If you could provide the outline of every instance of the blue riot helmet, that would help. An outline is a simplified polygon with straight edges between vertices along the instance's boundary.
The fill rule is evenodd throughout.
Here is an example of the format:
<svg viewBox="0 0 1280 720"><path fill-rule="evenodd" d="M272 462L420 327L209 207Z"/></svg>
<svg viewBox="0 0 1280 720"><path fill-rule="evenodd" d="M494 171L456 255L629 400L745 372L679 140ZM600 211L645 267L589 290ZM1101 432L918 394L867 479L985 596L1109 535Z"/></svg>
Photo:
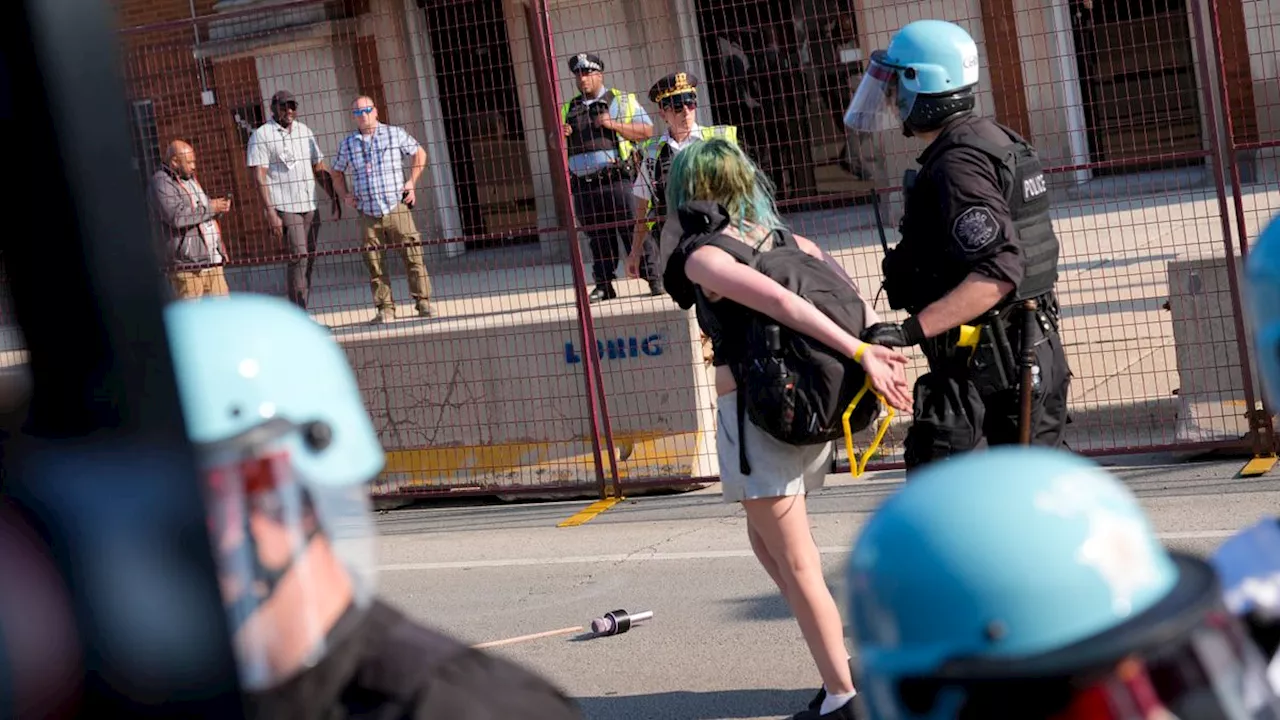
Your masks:
<svg viewBox="0 0 1280 720"><path fill-rule="evenodd" d="M1216 564L1229 581L1228 599L1247 607L1246 617L1260 645L1273 655L1272 683L1280 688L1280 518L1272 517L1224 544L1215 557ZM1280 215L1276 215L1269 222L1250 249L1244 264L1242 295L1246 324L1252 341L1267 409L1272 413L1280 412ZM1250 590L1267 597L1266 601L1247 597Z"/></svg>
<svg viewBox="0 0 1280 720"><path fill-rule="evenodd" d="M1063 451L1038 447L1006 446L953 457L927 466L874 513L857 540L848 564L849 617L857 658L856 684L873 719L1046 718L1069 720L1167 717L1230 720L1278 717L1280 700L1267 685L1265 662L1238 619L1225 608L1220 582L1206 561L1163 548L1136 499L1126 486L1088 459Z"/></svg>
<svg viewBox="0 0 1280 720"><path fill-rule="evenodd" d="M209 526L243 686L253 692L276 686L320 660L351 623L338 620L355 616L375 599L374 529L367 485L383 467L384 455L345 354L329 332L292 303L266 295L235 294L228 297L173 301L166 307L165 318L187 432L196 449L209 516Z"/></svg>
<svg viewBox="0 0 1280 720"><path fill-rule="evenodd" d="M1245 261L1243 291L1243 302L1247 323L1253 337L1254 350L1262 377L1261 382L1269 409L1272 413L1280 412L1280 215L1276 215L1267 225L1250 249Z"/></svg>
<svg viewBox="0 0 1280 720"><path fill-rule="evenodd" d="M872 51L869 63L844 117L845 126L860 132L874 132L900 127L907 136L939 128L951 117L974 110L975 104L974 89L980 77L977 46L971 36L958 24L936 20L922 20L906 24L892 39L887 49Z"/></svg>

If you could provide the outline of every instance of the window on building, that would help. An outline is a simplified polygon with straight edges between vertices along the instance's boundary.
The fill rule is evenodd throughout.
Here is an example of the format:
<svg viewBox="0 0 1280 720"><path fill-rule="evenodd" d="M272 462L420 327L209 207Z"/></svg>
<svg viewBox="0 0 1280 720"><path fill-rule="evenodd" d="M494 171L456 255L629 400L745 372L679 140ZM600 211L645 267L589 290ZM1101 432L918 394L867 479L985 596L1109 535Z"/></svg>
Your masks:
<svg viewBox="0 0 1280 720"><path fill-rule="evenodd" d="M232 117L240 138L242 148L247 148L252 133L265 122L265 117L262 103L251 103L232 109Z"/></svg>
<svg viewBox="0 0 1280 720"><path fill-rule="evenodd" d="M129 108L131 121L130 125L133 148L133 168L145 182L151 177L161 164L161 151L154 106L151 100L134 101Z"/></svg>

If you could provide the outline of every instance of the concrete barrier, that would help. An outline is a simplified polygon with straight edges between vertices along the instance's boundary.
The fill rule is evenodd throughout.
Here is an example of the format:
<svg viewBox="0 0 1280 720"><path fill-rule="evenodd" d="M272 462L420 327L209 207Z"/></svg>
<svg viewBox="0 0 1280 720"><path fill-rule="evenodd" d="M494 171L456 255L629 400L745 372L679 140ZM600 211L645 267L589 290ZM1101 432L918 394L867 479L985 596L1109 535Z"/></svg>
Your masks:
<svg viewBox="0 0 1280 720"><path fill-rule="evenodd" d="M586 397L580 324L572 305L505 312L479 309L468 317L414 320L335 333L347 352L388 456L387 468L373 489L376 494L437 490L583 489L594 493L597 481L591 441L591 421ZM664 299L643 298L593 308L597 340L595 354L601 366L621 477L693 478L716 475L714 436L714 392L711 368L703 361L700 335L693 316Z"/></svg>
<svg viewBox="0 0 1280 720"><path fill-rule="evenodd" d="M1251 410L1246 404L1234 312L1225 257L1170 262L1168 266L1169 301L1179 382L1177 392L1179 408L1175 433L1175 442L1205 442L1240 439L1248 435ZM1246 335L1246 342L1251 363L1252 390L1258 410L1261 406L1261 392L1252 339ZM1235 258L1237 273L1242 273L1241 260Z"/></svg>

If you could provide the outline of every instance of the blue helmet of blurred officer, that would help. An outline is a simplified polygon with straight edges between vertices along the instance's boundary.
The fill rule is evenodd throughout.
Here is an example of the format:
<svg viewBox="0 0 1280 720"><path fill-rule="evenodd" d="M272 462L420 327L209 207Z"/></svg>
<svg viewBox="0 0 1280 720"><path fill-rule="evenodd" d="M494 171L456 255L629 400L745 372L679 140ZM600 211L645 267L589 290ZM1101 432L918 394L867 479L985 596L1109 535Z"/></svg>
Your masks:
<svg viewBox="0 0 1280 720"><path fill-rule="evenodd" d="M1036 447L1006 446L933 463L877 510L859 537L849 562L850 618L857 655L859 688L872 718L877 720L1017 717L1068 720L1165 717L1239 720L1278 717L1280 700L1267 685L1265 662L1239 620L1224 607L1221 585L1212 567L1199 558L1164 549L1134 496L1123 483L1087 459L1062 451Z"/></svg>
<svg viewBox="0 0 1280 720"><path fill-rule="evenodd" d="M1243 289L1243 302L1247 325L1250 330L1258 363L1262 376L1262 384L1269 410L1273 413L1280 412L1280 215L1276 215L1268 224L1250 249L1245 262Z"/></svg>
<svg viewBox="0 0 1280 720"><path fill-rule="evenodd" d="M283 300L265 295L241 294L226 298L169 303L165 317L187 432L197 450L220 577L244 688L252 693L276 686L316 663L351 625L337 623L341 616L367 608L375 598L374 530L367 484L382 469L385 457L346 356L329 331Z"/></svg>
<svg viewBox="0 0 1280 720"><path fill-rule="evenodd" d="M973 111L975 107L974 91L979 81L979 58L976 43L962 27L954 23L937 20L921 20L907 24L898 31L886 49L874 51L864 75L845 114L844 121L847 126L860 132L876 132L900 126L906 136L912 136L916 132L937 129L954 116Z"/></svg>
<svg viewBox="0 0 1280 720"><path fill-rule="evenodd" d="M1227 603L1244 616L1260 646L1273 655L1272 681L1280 688L1280 519L1275 508L1268 508L1269 516L1224 543L1215 554L1214 561L1228 586ZM1250 250L1245 262L1242 290L1246 324L1251 337L1267 411L1273 415L1280 410L1280 213L1271 219Z"/></svg>
<svg viewBox="0 0 1280 720"><path fill-rule="evenodd" d="M244 691L246 717L391 717L411 719L454 717L525 717L538 720L576 720L582 717L576 703L555 685L515 663L472 648L413 619L377 596L374 579L376 532L370 506L369 484L384 467L384 453L345 352L329 331L290 301L266 295L240 293L221 298L176 301L166 307L165 316L186 428L200 464L214 554Z"/></svg>

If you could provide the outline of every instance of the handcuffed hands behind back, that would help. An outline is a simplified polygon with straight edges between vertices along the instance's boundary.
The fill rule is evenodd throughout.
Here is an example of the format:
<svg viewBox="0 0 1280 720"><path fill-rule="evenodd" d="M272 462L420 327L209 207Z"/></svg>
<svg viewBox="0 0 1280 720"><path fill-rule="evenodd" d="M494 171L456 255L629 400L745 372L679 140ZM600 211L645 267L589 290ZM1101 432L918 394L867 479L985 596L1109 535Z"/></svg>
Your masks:
<svg viewBox="0 0 1280 720"><path fill-rule="evenodd" d="M911 388L906 378L905 369L909 359L902 353L887 347L868 343L862 352L860 363L871 380L872 388L894 408L903 412L911 412L913 405Z"/></svg>

